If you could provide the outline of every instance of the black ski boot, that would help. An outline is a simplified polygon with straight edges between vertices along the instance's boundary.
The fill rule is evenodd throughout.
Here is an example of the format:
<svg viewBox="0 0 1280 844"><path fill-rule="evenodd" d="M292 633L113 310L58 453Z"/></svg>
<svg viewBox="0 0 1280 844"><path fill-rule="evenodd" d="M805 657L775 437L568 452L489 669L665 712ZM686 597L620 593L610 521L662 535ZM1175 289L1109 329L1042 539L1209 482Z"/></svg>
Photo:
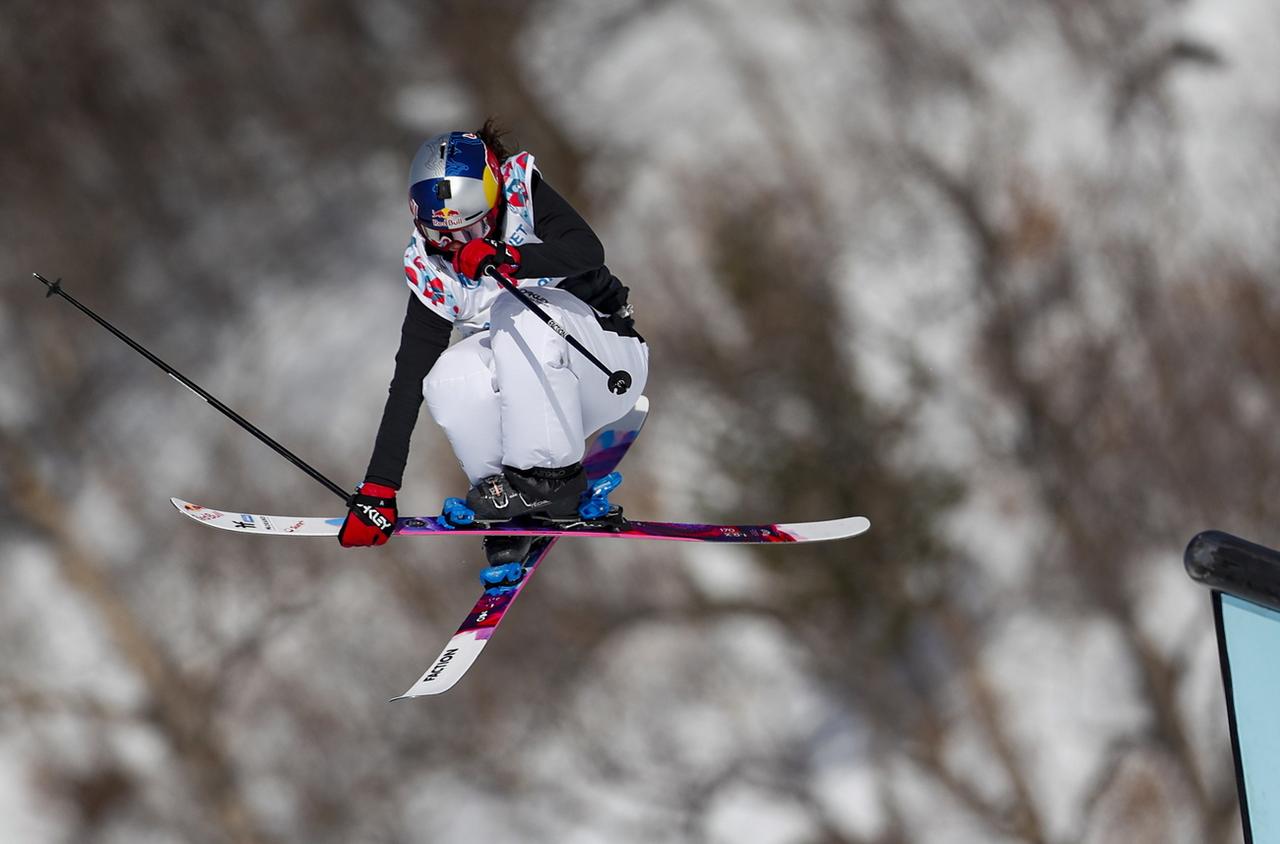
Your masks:
<svg viewBox="0 0 1280 844"><path fill-rule="evenodd" d="M533 536L513 535L504 536L486 536L483 540L484 553L490 566L497 566L512 563L520 563L530 554Z"/></svg>
<svg viewBox="0 0 1280 844"><path fill-rule="evenodd" d="M489 565L480 572L480 579L485 588L486 594L496 595L514 590L523 580L526 572L523 563L530 553L533 537L513 535L511 536L485 536L484 541L484 549Z"/></svg>
<svg viewBox="0 0 1280 844"><path fill-rule="evenodd" d="M580 462L565 467L520 469L504 466L503 473L482 479L468 493L465 504L475 512L475 521L483 523L493 523L527 515L540 517L554 521L570 521L579 519L578 507L588 487L585 471Z"/></svg>

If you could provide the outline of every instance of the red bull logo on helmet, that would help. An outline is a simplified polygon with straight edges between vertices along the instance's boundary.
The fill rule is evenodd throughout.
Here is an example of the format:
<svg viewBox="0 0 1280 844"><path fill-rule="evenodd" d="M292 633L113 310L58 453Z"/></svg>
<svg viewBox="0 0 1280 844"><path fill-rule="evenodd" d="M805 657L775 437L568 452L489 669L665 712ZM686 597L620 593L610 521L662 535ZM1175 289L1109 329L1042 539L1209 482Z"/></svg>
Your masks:
<svg viewBox="0 0 1280 844"><path fill-rule="evenodd" d="M446 208L441 209L433 209L431 215L431 227L454 228L460 227L463 223L462 215L457 210Z"/></svg>

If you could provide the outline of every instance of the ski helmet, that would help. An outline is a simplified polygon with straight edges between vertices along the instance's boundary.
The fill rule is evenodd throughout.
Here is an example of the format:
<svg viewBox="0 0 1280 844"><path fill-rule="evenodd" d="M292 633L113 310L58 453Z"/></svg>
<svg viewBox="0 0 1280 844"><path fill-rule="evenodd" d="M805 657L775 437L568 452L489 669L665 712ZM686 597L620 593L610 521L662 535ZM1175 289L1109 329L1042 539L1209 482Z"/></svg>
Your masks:
<svg viewBox="0 0 1280 844"><path fill-rule="evenodd" d="M450 132L433 137L422 144L412 161L409 177L409 205L419 231L433 243L441 245L487 236L494 226L501 209L501 181L498 160L476 133Z"/></svg>

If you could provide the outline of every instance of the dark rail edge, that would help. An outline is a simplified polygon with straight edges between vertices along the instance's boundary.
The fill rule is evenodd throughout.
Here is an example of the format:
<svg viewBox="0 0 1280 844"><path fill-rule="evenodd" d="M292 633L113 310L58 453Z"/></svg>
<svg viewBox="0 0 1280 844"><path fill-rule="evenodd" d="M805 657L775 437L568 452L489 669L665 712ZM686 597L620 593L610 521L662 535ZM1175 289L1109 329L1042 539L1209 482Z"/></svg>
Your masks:
<svg viewBox="0 0 1280 844"><path fill-rule="evenodd" d="M1280 612L1280 551L1248 541L1223 531L1209 530L1198 534L1191 539L1184 554L1184 565L1189 576L1208 588L1233 595Z"/></svg>

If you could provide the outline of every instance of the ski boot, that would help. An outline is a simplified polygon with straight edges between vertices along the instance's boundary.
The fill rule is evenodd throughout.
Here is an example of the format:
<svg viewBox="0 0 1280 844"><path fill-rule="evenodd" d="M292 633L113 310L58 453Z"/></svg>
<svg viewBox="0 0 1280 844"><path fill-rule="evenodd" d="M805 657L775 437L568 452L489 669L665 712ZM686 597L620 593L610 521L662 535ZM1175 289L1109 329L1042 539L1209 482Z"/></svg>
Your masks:
<svg viewBox="0 0 1280 844"><path fill-rule="evenodd" d="M538 468L523 470L505 466L503 474L484 478L469 491L464 507L471 512L471 523L495 523L526 515L552 520L575 520L578 516L578 505L587 489L585 472L580 462L570 466L552 469ZM484 549L489 566L480 573L487 594L501 594L515 589L524 577L523 562L530 554L533 537L516 535L484 537Z"/></svg>
<svg viewBox="0 0 1280 844"><path fill-rule="evenodd" d="M506 521L519 516L534 516L551 521L573 521L579 519L578 506L588 487L586 475L581 462L566 467L521 469L505 466L502 474L481 479L467 494L466 505L474 514L475 521L483 524Z"/></svg>
<svg viewBox="0 0 1280 844"><path fill-rule="evenodd" d="M533 536L519 535L493 535L483 537L483 549L489 565L481 571L480 578L486 594L495 595L512 591L524 577L523 562L529 555L532 549ZM476 515L463 499L452 497L445 500L441 515L434 520L443 527L451 529L470 526L476 523Z"/></svg>
<svg viewBox="0 0 1280 844"><path fill-rule="evenodd" d="M483 547L486 558L490 566L499 566L514 563L520 563L529 555L534 537L525 535L504 535L500 536L486 536L483 540Z"/></svg>
<svg viewBox="0 0 1280 844"><path fill-rule="evenodd" d="M483 547L489 565L480 572L480 579L485 588L485 593L491 595L501 594L514 590L523 579L525 574L524 563L532 549L533 537L518 535L484 536Z"/></svg>

